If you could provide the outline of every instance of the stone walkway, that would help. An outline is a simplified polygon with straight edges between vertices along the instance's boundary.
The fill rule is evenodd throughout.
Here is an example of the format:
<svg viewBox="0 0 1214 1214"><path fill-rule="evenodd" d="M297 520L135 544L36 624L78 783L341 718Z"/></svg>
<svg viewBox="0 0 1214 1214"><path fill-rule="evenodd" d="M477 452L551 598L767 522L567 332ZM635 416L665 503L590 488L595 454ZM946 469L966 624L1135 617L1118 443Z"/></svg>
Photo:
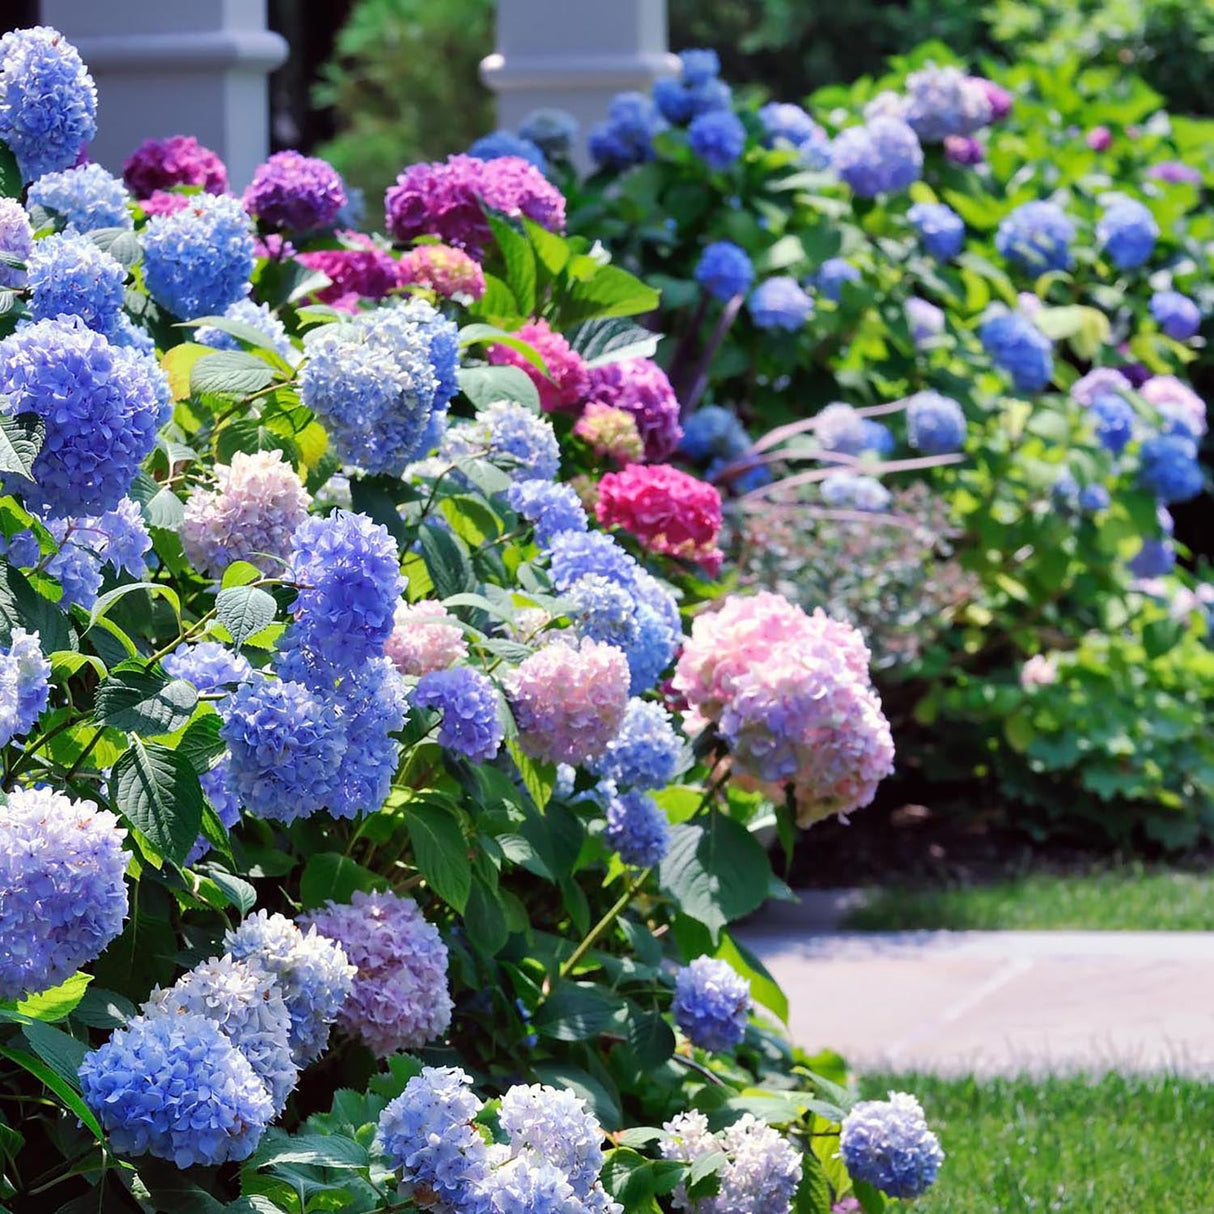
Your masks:
<svg viewBox="0 0 1214 1214"><path fill-rule="evenodd" d="M1170 1070L1214 1078L1214 933L1144 932L955 932L845 933L830 929L841 895L816 894L801 905L773 905L737 933L761 958L790 998L790 1033L805 1049L834 1048L858 1070L920 1070L946 1075Z"/></svg>

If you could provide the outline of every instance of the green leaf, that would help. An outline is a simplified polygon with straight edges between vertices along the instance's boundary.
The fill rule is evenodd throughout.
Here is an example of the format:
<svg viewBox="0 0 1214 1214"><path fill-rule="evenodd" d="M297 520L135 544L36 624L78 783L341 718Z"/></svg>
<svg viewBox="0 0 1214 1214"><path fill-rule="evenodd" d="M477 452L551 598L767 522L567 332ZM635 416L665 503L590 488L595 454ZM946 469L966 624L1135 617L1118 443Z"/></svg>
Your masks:
<svg viewBox="0 0 1214 1214"><path fill-rule="evenodd" d="M490 958L502 949L509 938L510 930L506 916L506 910L496 889L479 875L474 875L463 916L469 939L474 942L477 952Z"/></svg>
<svg viewBox="0 0 1214 1214"><path fill-rule="evenodd" d="M524 752L515 738L507 738L506 743L508 750L518 769L524 785L538 809L543 812L555 788L556 778L556 769L554 764L543 762L533 759Z"/></svg>
<svg viewBox="0 0 1214 1214"><path fill-rule="evenodd" d="M383 890L388 884L383 878L358 864L347 856L333 852L322 852L312 855L307 861L300 882L300 898L304 907L309 909L320 906L330 899L340 903L347 903L355 891Z"/></svg>
<svg viewBox="0 0 1214 1214"><path fill-rule="evenodd" d="M674 1052L676 1044L674 1033L663 1015L656 1011L641 1011L630 1008L630 1014L626 1023L624 1033L626 1042L630 1046L642 1068L650 1072L655 1071L669 1059Z"/></svg>
<svg viewBox="0 0 1214 1214"><path fill-rule="evenodd" d="M130 746L113 767L110 789L111 799L122 814L151 846L157 859L162 857L181 864L198 836L203 813L204 799L197 774L184 754L156 743L145 743L137 736L129 735Z"/></svg>
<svg viewBox="0 0 1214 1214"><path fill-rule="evenodd" d="M529 376L519 367L510 365L465 367L457 371L460 391L480 410L496 402L504 400L516 402L536 412L540 411L540 399L538 390Z"/></svg>
<svg viewBox="0 0 1214 1214"><path fill-rule="evenodd" d="M223 350L200 357L193 365L190 372L190 389L192 393L234 397L244 397L264 389L274 382L276 376L273 368L263 360L247 352Z"/></svg>
<svg viewBox="0 0 1214 1214"><path fill-rule="evenodd" d="M170 587L161 583L139 582L120 586L100 596L94 604L90 612L89 627L95 626L99 620L103 619L117 603L130 594L140 591L145 591L151 595L164 598L172 607L176 615L180 618L180 601L176 592Z"/></svg>
<svg viewBox="0 0 1214 1214"><path fill-rule="evenodd" d="M242 916L248 913L256 903L256 890L250 883L213 864L194 864L194 870L212 881L220 889L231 905L235 907Z"/></svg>
<svg viewBox="0 0 1214 1214"><path fill-rule="evenodd" d="M197 772L204 772L210 769L226 750L226 744L220 736L222 721L218 713L208 712L193 719L177 740L175 750L187 757Z"/></svg>
<svg viewBox="0 0 1214 1214"><path fill-rule="evenodd" d="M568 338L571 348L580 355L589 366L593 367L628 359L654 356L661 336L639 326L630 320L617 317L607 317L585 321L570 332Z"/></svg>
<svg viewBox="0 0 1214 1214"><path fill-rule="evenodd" d="M93 242L122 265L129 269L142 259L142 247L138 236L129 228L111 227L91 230L88 235Z"/></svg>
<svg viewBox="0 0 1214 1214"><path fill-rule="evenodd" d="M44 654L76 648L76 641L62 610L34 588L29 579L18 569L0 560L4 575L0 579L0 635L7 644L12 628L19 626L39 633L40 646Z"/></svg>
<svg viewBox="0 0 1214 1214"><path fill-rule="evenodd" d="M33 482L32 468L45 439L46 429L44 420L36 413L24 412L16 415L0 415L0 473L16 475Z"/></svg>
<svg viewBox="0 0 1214 1214"><path fill-rule="evenodd" d="M559 980L554 985L548 997L536 1013L532 1023L536 1031L543 1036L566 1042L579 1041L598 1036L612 1026L623 1002L596 984Z"/></svg>
<svg viewBox="0 0 1214 1214"><path fill-rule="evenodd" d="M65 1019L76 1007L84 996L93 976L77 972L61 984L20 1001L15 1006L15 1010L21 1015L34 1020L53 1022Z"/></svg>
<svg viewBox="0 0 1214 1214"><path fill-rule="evenodd" d="M887 1207L887 1201L884 1195L872 1185L860 1180L853 1180L853 1193L860 1203L865 1214L883 1214Z"/></svg>
<svg viewBox="0 0 1214 1214"><path fill-rule="evenodd" d="M728 962L738 973L749 981L752 995L757 1002L775 1014L782 1023L788 1024L789 1008L787 997L757 956L734 939L730 933L722 931L720 944L716 951L715 956Z"/></svg>
<svg viewBox="0 0 1214 1214"><path fill-rule="evenodd" d="M24 190L24 182L15 157L10 148L4 142L0 140L0 196L8 198L20 198Z"/></svg>
<svg viewBox="0 0 1214 1214"><path fill-rule="evenodd" d="M220 590L216 599L216 611L219 621L228 629L237 650L249 639L273 623L276 612L276 603L272 595L264 589L249 585L228 586Z"/></svg>
<svg viewBox="0 0 1214 1214"><path fill-rule="evenodd" d="M72 1113L100 1140L104 1140L104 1134L95 1116L72 1085L67 1082L41 1060L24 1051L0 1046L0 1055L8 1058L36 1077L57 1096Z"/></svg>
<svg viewBox="0 0 1214 1214"><path fill-rule="evenodd" d="M409 831L416 865L434 892L462 915L466 907L472 885L472 874L467 841L458 823L452 814L440 806L413 801L406 807L405 818Z"/></svg>
<svg viewBox="0 0 1214 1214"><path fill-rule="evenodd" d="M473 571L467 549L463 542L446 530L435 525L426 524L419 529L418 538L429 574L438 597L443 600L460 593L474 592L477 587L477 580Z"/></svg>
<svg viewBox="0 0 1214 1214"><path fill-rule="evenodd" d="M616 265L599 266L591 276L570 283L562 308L566 321L577 321L605 317L638 315L656 310L660 301L659 293Z"/></svg>
<svg viewBox="0 0 1214 1214"><path fill-rule="evenodd" d="M366 1148L348 1138L338 1135L324 1135L313 1133L287 1134L281 1131L269 1130L265 1140L246 1165L256 1169L283 1164L303 1164L342 1169L355 1169L367 1166L368 1160Z"/></svg>
<svg viewBox="0 0 1214 1214"><path fill-rule="evenodd" d="M561 1089L569 1089L585 1100L605 1131L611 1132L621 1127L624 1121L619 1095L605 1070L600 1074L593 1074L586 1070L561 1062L539 1062L534 1066L535 1076L542 1082Z"/></svg>
<svg viewBox="0 0 1214 1214"><path fill-rule="evenodd" d="M260 579L262 575L261 570L255 565L247 561L239 560L234 562L225 569L221 583L222 588L226 588L245 586Z"/></svg>
<svg viewBox="0 0 1214 1214"><path fill-rule="evenodd" d="M522 313L526 315L532 315L536 308L537 274L535 254L528 239L514 227L510 221L496 213L488 210L487 217L504 262L506 271L505 282L512 292Z"/></svg>
<svg viewBox="0 0 1214 1214"><path fill-rule="evenodd" d="M197 690L186 680L171 677L157 664L149 670L128 669L113 671L97 689L94 707L94 719L100 724L143 735L159 735L172 733L188 722L197 703Z"/></svg>
<svg viewBox="0 0 1214 1214"><path fill-rule="evenodd" d="M22 1033L36 1054L59 1076L73 1087L79 1086L78 1074L80 1066L88 1051L88 1046L65 1032L41 1021L36 1021L22 1026Z"/></svg>
<svg viewBox="0 0 1214 1214"><path fill-rule="evenodd" d="M280 357L271 338L261 330L250 324L220 315L207 315L184 322L178 327L187 328L207 326L231 335L243 342L256 348L273 354L276 359Z"/></svg>
<svg viewBox="0 0 1214 1214"><path fill-rule="evenodd" d="M832 1198L831 1189L820 1161L810 1151L802 1154L802 1175L796 1194L794 1204L794 1214L832 1214Z"/></svg>

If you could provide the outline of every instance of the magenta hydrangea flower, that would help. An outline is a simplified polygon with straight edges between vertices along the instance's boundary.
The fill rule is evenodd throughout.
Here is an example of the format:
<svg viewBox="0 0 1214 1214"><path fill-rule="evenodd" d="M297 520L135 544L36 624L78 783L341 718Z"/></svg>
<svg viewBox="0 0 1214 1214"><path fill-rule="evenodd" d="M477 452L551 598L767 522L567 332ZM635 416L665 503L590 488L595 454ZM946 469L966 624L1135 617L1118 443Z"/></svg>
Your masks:
<svg viewBox="0 0 1214 1214"><path fill-rule="evenodd" d="M576 766L600 755L619 730L627 708L630 679L627 657L618 648L590 639L584 639L577 645L555 642L526 658L509 678L508 692L520 733L522 748L533 757Z"/></svg>
<svg viewBox="0 0 1214 1214"><path fill-rule="evenodd" d="M591 368L587 396L590 401L624 410L634 417L643 442L645 460L652 462L664 460L674 452L682 436L682 429L679 419L679 404L669 380L663 370L649 358L635 358Z"/></svg>
<svg viewBox="0 0 1214 1214"><path fill-rule="evenodd" d="M533 346L543 360L547 370L546 375L518 350L505 344L491 345L488 351L489 361L496 365L513 365L524 371L535 385L540 395L541 407L546 411L576 409L586 396L590 383L589 372L583 359L570 346L567 340L542 318L523 325L514 335Z"/></svg>
<svg viewBox="0 0 1214 1214"><path fill-rule="evenodd" d="M433 291L442 298L465 299L471 301L479 300L485 291L484 273L480 264L461 249L441 244L426 244L415 248L401 258L399 265L399 279L402 286L416 285Z"/></svg>
<svg viewBox="0 0 1214 1214"><path fill-rule="evenodd" d="M216 153L202 145L193 136L177 135L171 137L147 139L123 163L123 176L129 188L140 200L152 198L158 191L170 191L176 186L198 187L206 193L224 194L228 187L227 169Z"/></svg>
<svg viewBox="0 0 1214 1214"><path fill-rule="evenodd" d="M288 150L275 153L258 167L243 196L244 208L261 223L273 228L300 233L330 226L347 201L346 189L340 175L329 163L320 158L305 156L297 151Z"/></svg>
<svg viewBox="0 0 1214 1214"><path fill-rule="evenodd" d="M393 630L385 644L385 652L402 675L421 677L433 672L445 669L466 658L469 649L463 631L456 620L440 602L423 601L412 604L401 603L395 609Z"/></svg>
<svg viewBox="0 0 1214 1214"><path fill-rule="evenodd" d="M448 952L436 928L424 918L418 905L411 899L388 892L355 891L349 904L327 903L325 907L301 918L301 924L340 944L350 962L358 968L353 987L337 1018L338 1027L362 1039L378 1057L386 1057L399 1050L417 1048L441 1036L449 1026L452 1008L447 979Z"/></svg>
<svg viewBox="0 0 1214 1214"><path fill-rule="evenodd" d="M442 162L408 165L385 195L388 231L398 240L407 241L430 234L477 257L493 238L481 204L513 218L528 217L550 231L563 231L565 224L565 198L534 166L519 157L502 157L487 161L467 155L455 155Z"/></svg>
<svg viewBox="0 0 1214 1214"><path fill-rule="evenodd" d="M300 253L298 259L301 263L326 275L331 280L329 285L314 293L319 302L327 303L346 311L355 311L360 299L382 299L397 288L399 273L396 259L370 236L352 231L344 231L336 234L344 247Z"/></svg>

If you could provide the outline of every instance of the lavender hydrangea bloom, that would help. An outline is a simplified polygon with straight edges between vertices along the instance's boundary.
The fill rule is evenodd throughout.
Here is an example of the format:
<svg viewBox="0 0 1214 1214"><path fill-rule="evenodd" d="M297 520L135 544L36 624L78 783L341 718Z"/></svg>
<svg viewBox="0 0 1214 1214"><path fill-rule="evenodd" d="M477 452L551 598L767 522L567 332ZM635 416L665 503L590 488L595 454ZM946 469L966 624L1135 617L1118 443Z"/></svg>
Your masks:
<svg viewBox="0 0 1214 1214"><path fill-rule="evenodd" d="M945 317L943 311L929 301L917 296L912 296L907 300L906 307L907 320L911 331L912 339L917 347L922 348L945 331Z"/></svg>
<svg viewBox="0 0 1214 1214"><path fill-rule="evenodd" d="M569 588L565 596L569 603L568 612L579 634L609 644L626 651L638 641L639 633L635 599L632 591L619 583L597 574L588 574L577 579Z"/></svg>
<svg viewBox="0 0 1214 1214"><path fill-rule="evenodd" d="M284 150L273 154L258 167L243 197L243 204L249 214L270 227L294 233L303 233L330 226L347 201L344 183L335 169L323 159L305 156L294 150Z"/></svg>
<svg viewBox="0 0 1214 1214"><path fill-rule="evenodd" d="M254 262L254 239L249 219L236 198L200 193L190 197L189 205L171 214L153 216L141 233L144 258L144 273L149 294L173 315L183 320L221 313L231 304L247 295Z"/></svg>
<svg viewBox="0 0 1214 1214"><path fill-rule="evenodd" d="M1127 270L1139 267L1149 260L1159 236L1159 227L1149 209L1140 202L1130 199L1120 199L1107 207L1096 226L1097 240L1119 270Z"/></svg>
<svg viewBox="0 0 1214 1214"><path fill-rule="evenodd" d="M769 147L789 146L797 150L802 163L807 168L819 171L830 166L830 141L825 132L804 109L794 104L770 102L759 109L759 118L765 133L764 143Z"/></svg>
<svg viewBox="0 0 1214 1214"><path fill-rule="evenodd" d="M27 205L38 205L62 218L68 231L84 233L99 229L115 227L130 229L134 225L129 209L130 197L122 181L97 164L91 163L57 172L45 174L30 186Z"/></svg>
<svg viewBox="0 0 1214 1214"><path fill-rule="evenodd" d="M682 642L682 627L678 606L673 594L646 571L640 571L636 580L638 639L625 650L631 676L630 694L635 696L652 689L674 659Z"/></svg>
<svg viewBox="0 0 1214 1214"><path fill-rule="evenodd" d="M773 276L763 281L751 292L747 304L753 322L759 329L779 329L792 332L801 328L814 311L813 301L792 276Z"/></svg>
<svg viewBox="0 0 1214 1214"><path fill-rule="evenodd" d="M195 1014L168 1015L141 1016L114 1032L109 1041L85 1057L79 1072L84 1097L104 1127L112 1149L123 1155L153 1155L185 1168L199 1164L211 1166L249 1157L274 1113L270 1094L252 1066L214 1021Z"/></svg>
<svg viewBox="0 0 1214 1214"><path fill-rule="evenodd" d="M10 414L32 411L47 422L47 438L33 466L34 487L20 486L27 503L57 516L99 513L114 509L127 492L142 461L154 444L156 431L164 419L169 398L167 382L152 358L113 345L102 335L92 332L77 318L36 321L0 342L0 409Z"/></svg>
<svg viewBox="0 0 1214 1214"><path fill-rule="evenodd" d="M565 532L556 536L548 548L550 571L556 589L564 594L581 578L591 574L599 575L628 589L634 588L640 568L636 561L623 549L613 537L601 532Z"/></svg>
<svg viewBox="0 0 1214 1214"><path fill-rule="evenodd" d="M1078 503L1080 509L1089 513L1095 513L1105 509L1110 505L1111 499L1109 492L1102 484L1092 484L1083 487L1079 492Z"/></svg>
<svg viewBox="0 0 1214 1214"><path fill-rule="evenodd" d="M8 646L0 646L0 745L8 745L13 739L29 733L46 707L49 697L50 664L41 652L39 632L14 627Z"/></svg>
<svg viewBox="0 0 1214 1214"><path fill-rule="evenodd" d="M548 170L544 153L538 145L528 138L505 129L499 129L477 139L468 149L468 155L484 160L489 160L509 156L521 158L534 166L542 172Z"/></svg>
<svg viewBox="0 0 1214 1214"><path fill-rule="evenodd" d="M14 999L58 985L95 958L120 934L128 907L124 877L127 861L122 845L125 834L114 815L49 788L14 788L0 809L0 1000Z"/></svg>
<svg viewBox="0 0 1214 1214"><path fill-rule="evenodd" d="M657 790L669 784L677 772L683 753L683 742L674 727L671 716L661 705L633 697L629 702L622 725L603 753L589 764L590 770L601 778L625 787L643 790Z"/></svg>
<svg viewBox="0 0 1214 1214"><path fill-rule="evenodd" d="M441 441L439 455L447 459L482 458L528 480L554 481L560 465L560 448L550 421L514 401L497 401L482 409L473 420L451 427Z"/></svg>
<svg viewBox="0 0 1214 1214"><path fill-rule="evenodd" d="M946 204L920 202L911 207L907 214L908 220L916 230L924 247L929 254L939 260L950 260L960 252L965 242L965 226L959 215Z"/></svg>
<svg viewBox="0 0 1214 1214"><path fill-rule="evenodd" d="M8 32L0 40L0 139L12 151L24 182L31 182L47 173L63 170L75 163L84 145L96 135L96 88L78 52L59 31L46 25Z"/></svg>
<svg viewBox="0 0 1214 1214"><path fill-rule="evenodd" d="M540 479L526 479L513 482L507 492L507 501L516 512L533 524L536 541L541 547L547 547L558 534L567 531L585 532L588 526L587 514L572 486Z"/></svg>
<svg viewBox="0 0 1214 1214"><path fill-rule="evenodd" d="M222 314L225 319L245 325L267 339L272 350L286 361L293 364L298 356L282 321L270 308L268 304L255 302L246 298L232 303ZM195 330L194 339L197 343L216 349L238 350L242 348L242 342L237 336L222 329L204 324Z"/></svg>
<svg viewBox="0 0 1214 1214"><path fill-rule="evenodd" d="M1020 205L1004 218L996 231L995 244L1000 254L1018 268L1036 274L1069 269L1071 262L1071 244L1075 235L1074 225L1062 208L1053 202L1037 200Z"/></svg>
<svg viewBox="0 0 1214 1214"><path fill-rule="evenodd" d="M1164 333L1176 341L1186 341L1195 336L1200 328L1202 318L1200 309L1192 299L1174 290L1157 291L1150 300L1150 312Z"/></svg>
<svg viewBox="0 0 1214 1214"><path fill-rule="evenodd" d="M457 752L473 762L486 762L497 754L503 738L503 729L499 715L500 697L491 680L484 673L469 667L455 667L448 670L432 672L421 678L413 694L413 702L418 706L442 711L442 719L438 740L441 747Z"/></svg>
<svg viewBox="0 0 1214 1214"><path fill-rule="evenodd" d="M905 1093L891 1092L887 1101L861 1101L853 1107L843 1122L840 1135L840 1153L852 1179L865 1181L890 1196L909 1199L920 1196L935 1182L944 1154L935 1135L928 1129L922 1108L914 1097Z"/></svg>
<svg viewBox="0 0 1214 1214"><path fill-rule="evenodd" d="M951 135L969 135L990 123L993 116L993 109L983 82L967 75L958 67L929 65L908 75L906 85L908 97L905 112L906 121L925 142L938 142Z"/></svg>
<svg viewBox="0 0 1214 1214"><path fill-rule="evenodd" d="M993 313L979 327L979 336L983 346L995 365L1008 372L1017 390L1029 393L1040 391L1049 383L1053 373L1053 359L1051 342L1028 319L1019 313L1006 311Z"/></svg>
<svg viewBox="0 0 1214 1214"><path fill-rule="evenodd" d="M912 447L928 455L938 455L957 451L963 446L967 430L965 415L958 402L933 390L925 390L911 396L906 403L907 439Z"/></svg>
<svg viewBox="0 0 1214 1214"><path fill-rule="evenodd" d="M1204 476L1197 455L1196 444L1186 435L1156 435L1144 441L1141 448L1138 482L1141 487L1154 494L1164 503L1189 501L1200 493L1204 485Z"/></svg>
<svg viewBox="0 0 1214 1214"><path fill-rule="evenodd" d="M643 791L632 790L624 793L608 793L605 815L606 821L604 840L610 848L617 852L624 863L638 867L651 867L659 864L669 851L669 825L665 815L657 805L652 796Z"/></svg>
<svg viewBox="0 0 1214 1214"><path fill-rule="evenodd" d="M319 1056L326 1047L331 1026L351 990L356 971L339 944L318 934L314 928L304 932L288 918L262 910L244 919L239 927L225 932L224 947L235 959L251 961L276 979L290 1020L290 1042L293 1060L302 1068Z"/></svg>
<svg viewBox="0 0 1214 1214"><path fill-rule="evenodd" d="M816 415L814 433L821 447L828 451L851 455L859 455L864 449L867 438L863 425L863 420L852 406L843 402L831 402Z"/></svg>
<svg viewBox="0 0 1214 1214"><path fill-rule="evenodd" d="M883 457L892 453L896 446L896 441L892 432L887 426L873 419L866 418L862 420L865 437L864 451L871 451Z"/></svg>
<svg viewBox="0 0 1214 1214"><path fill-rule="evenodd" d="M745 147L746 131L741 121L732 111L725 109L713 109L698 115L692 120L688 129L688 143L693 153L707 164L709 168L720 171L727 168L740 158Z"/></svg>
<svg viewBox="0 0 1214 1214"><path fill-rule="evenodd" d="M725 301L748 290L753 280L755 271L750 258L741 247L730 241L717 241L706 246L701 255L694 272L695 280L711 295L718 300Z"/></svg>
<svg viewBox="0 0 1214 1214"><path fill-rule="evenodd" d="M832 258L823 262L814 278L814 282L820 294L825 298L837 302L842 298L844 283L861 281L862 275L857 268L842 258Z"/></svg>
<svg viewBox="0 0 1214 1214"><path fill-rule="evenodd" d="M1129 571L1137 578L1149 578L1162 577L1170 573L1176 563L1176 552L1175 547L1171 540L1148 537L1141 539L1139 550L1127 563Z"/></svg>
<svg viewBox="0 0 1214 1214"><path fill-rule="evenodd" d="M820 484L820 494L824 503L831 508L878 513L887 509L892 499L889 491L877 480L870 476L859 475L845 470L839 470L826 477Z"/></svg>
<svg viewBox="0 0 1214 1214"><path fill-rule="evenodd" d="M1091 406L1099 395L1108 394L1126 397L1132 390L1132 384L1121 371L1106 367L1098 367L1093 369L1079 379L1071 386L1070 395L1077 403L1086 408Z"/></svg>
<svg viewBox="0 0 1214 1214"><path fill-rule="evenodd" d="M884 192L895 192L905 189L922 175L923 152L915 132L902 120L893 116L875 116L863 126L847 128L836 137L831 147L831 166L857 196L868 198Z"/></svg>
<svg viewBox="0 0 1214 1214"><path fill-rule="evenodd" d="M639 92L624 92L615 96L609 104L607 119L591 129L588 139L590 155L599 167L620 170L653 159L652 137L666 126L665 120L649 97Z"/></svg>
<svg viewBox="0 0 1214 1214"><path fill-rule="evenodd" d="M24 210L16 199L0 198L0 251L25 263L29 260L33 247L33 232ZM27 275L24 269L0 263L0 287L20 288L26 285Z"/></svg>
<svg viewBox="0 0 1214 1214"><path fill-rule="evenodd" d="M114 330L123 304L125 272L123 266L86 236L65 232L37 241L28 261L28 284L31 291L30 310L34 320L54 319L59 316L78 316L90 329L108 335Z"/></svg>
<svg viewBox="0 0 1214 1214"><path fill-rule="evenodd" d="M155 990L141 1010L148 1017L202 1016L216 1024L247 1060L270 1094L275 1116L281 1112L298 1078L298 1067L292 1058L289 1041L291 1021L275 976L253 961L237 960L229 955L208 959L181 977L171 988Z"/></svg>
<svg viewBox="0 0 1214 1214"><path fill-rule="evenodd" d="M749 983L737 973L727 961L700 956L678 972L672 1009L677 1024L695 1045L710 1051L728 1050L743 1039L752 1004Z"/></svg>
<svg viewBox="0 0 1214 1214"><path fill-rule="evenodd" d="M338 1026L361 1038L378 1057L386 1057L398 1050L416 1048L440 1036L449 1026L452 1007L447 978L448 952L436 928L425 920L415 901L389 893L355 891L349 904L327 903L325 907L302 918L302 926L314 926L321 935L338 942L357 970L352 990L338 1016Z"/></svg>
<svg viewBox="0 0 1214 1214"><path fill-rule="evenodd" d="M184 642L161 661L165 671L175 678L181 678L190 682L201 692L212 692L233 688L253 676L253 668L243 655L218 642L204 641L191 644Z"/></svg>
<svg viewBox="0 0 1214 1214"><path fill-rule="evenodd" d="M509 1140L511 1152L516 1156L528 1154L545 1161L567 1180L577 1198L587 1199L595 1191L603 1164L603 1134L598 1120L586 1109L584 1100L570 1091L537 1084L512 1086L502 1097L499 1115L500 1123Z"/></svg>

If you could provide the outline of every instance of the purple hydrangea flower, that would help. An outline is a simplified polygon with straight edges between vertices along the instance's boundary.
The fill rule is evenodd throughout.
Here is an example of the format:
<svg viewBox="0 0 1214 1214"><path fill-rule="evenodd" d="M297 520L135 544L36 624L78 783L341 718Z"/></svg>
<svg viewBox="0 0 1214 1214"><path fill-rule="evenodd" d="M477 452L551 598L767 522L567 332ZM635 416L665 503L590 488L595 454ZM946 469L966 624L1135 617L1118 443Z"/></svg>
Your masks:
<svg viewBox="0 0 1214 1214"><path fill-rule="evenodd" d="M660 863L669 849L669 825L665 815L648 793L636 789L619 794L610 793L607 800L604 839L608 846L618 853L623 863L638 867L653 867Z"/></svg>
<svg viewBox="0 0 1214 1214"><path fill-rule="evenodd" d="M960 252L965 242L965 226L959 215L945 204L924 202L913 205L907 213L908 220L916 230L926 251L938 260L950 260Z"/></svg>
<svg viewBox="0 0 1214 1214"><path fill-rule="evenodd" d="M260 222L273 228L294 233L303 233L331 226L348 199L339 173L324 159L305 156L294 150L276 152L257 168L242 198L246 211Z"/></svg>
<svg viewBox="0 0 1214 1214"><path fill-rule="evenodd" d="M794 104L770 102L759 109L759 118L764 128L764 141L767 147L789 146L797 150L804 167L820 171L830 166L830 141L825 132L804 109Z"/></svg>
<svg viewBox="0 0 1214 1214"><path fill-rule="evenodd" d="M854 1105L843 1122L840 1134L840 1153L851 1177L868 1183L890 1196L909 1199L920 1196L935 1182L944 1154L935 1135L928 1129L922 1108L914 1097L905 1093L891 1092L887 1101L863 1101Z"/></svg>
<svg viewBox="0 0 1214 1214"><path fill-rule="evenodd" d="M815 424L814 433L821 447L827 451L850 455L859 455L865 448L867 436L862 419L853 406L843 402L832 402L824 407L814 418Z"/></svg>
<svg viewBox="0 0 1214 1214"><path fill-rule="evenodd" d="M822 263L814 279L818 292L825 298L837 302L841 299L844 284L848 282L858 282L863 277L857 268L843 258L831 258Z"/></svg>
<svg viewBox="0 0 1214 1214"><path fill-rule="evenodd" d="M889 491L874 477L857 474L844 469L833 472L820 483L821 498L826 505L834 509L856 510L865 512L878 513L887 509L892 499Z"/></svg>
<svg viewBox="0 0 1214 1214"><path fill-rule="evenodd" d="M945 317L943 311L929 301L917 296L911 296L906 302L906 314L914 343L921 348L943 333L945 328Z"/></svg>
<svg viewBox="0 0 1214 1214"><path fill-rule="evenodd" d="M1157 291L1150 300L1150 311L1163 332L1176 341L1186 341L1195 336L1200 328L1202 318L1200 308L1192 299L1174 290Z"/></svg>
<svg viewBox="0 0 1214 1214"><path fill-rule="evenodd" d="M875 116L862 126L847 128L836 137L831 146L831 165L840 178L860 197L870 198L884 192L896 192L906 188L922 175L923 152L915 132L902 120L893 116Z"/></svg>
<svg viewBox="0 0 1214 1214"><path fill-rule="evenodd" d="M930 63L923 68L909 74L906 80L907 93L906 120L923 142L938 142L951 135L967 136L992 122L993 109L983 82L968 76L959 68L952 66L939 67Z"/></svg>
<svg viewBox="0 0 1214 1214"><path fill-rule="evenodd" d="M589 401L620 409L632 415L644 444L644 457L646 462L657 462L665 459L676 449L682 433L679 417L679 404L667 375L657 363L648 358L632 358L591 368L587 396Z"/></svg>
<svg viewBox="0 0 1214 1214"><path fill-rule="evenodd" d="M543 1160L568 1182L576 1197L586 1200L599 1189L598 1182L604 1159L602 1130L596 1117L586 1109L584 1100L571 1091L538 1084L520 1085L509 1088L500 1101L499 1121L515 1157L530 1156ZM602 1209L597 1203L585 1209Z"/></svg>
<svg viewBox="0 0 1214 1214"><path fill-rule="evenodd" d="M503 738L503 730L500 718L500 696L489 677L474 668L458 666L447 670L432 672L422 677L413 694L414 705L441 711L442 719L438 740L441 747L457 752L473 762L486 762L497 754Z"/></svg>
<svg viewBox="0 0 1214 1214"><path fill-rule="evenodd" d="M676 1022L695 1046L715 1052L731 1048L743 1039L752 1004L749 982L738 974L727 961L700 956L678 972L672 1008Z"/></svg>
<svg viewBox="0 0 1214 1214"><path fill-rule="evenodd" d="M48 703L51 668L41 650L39 632L31 633L20 627L14 627L8 646L0 646L0 745L8 745L14 738L26 736L32 729Z"/></svg>
<svg viewBox="0 0 1214 1214"><path fill-rule="evenodd" d="M0 198L0 251L27 264L33 249L33 232L25 211L15 199ZM0 287L19 288L25 286L27 277L25 269L0 263Z"/></svg>
<svg viewBox="0 0 1214 1214"><path fill-rule="evenodd" d="M124 163L123 172L126 183L139 199L148 199L158 191L168 191L177 186L194 186L209 194L224 194L228 187L226 167L216 153L202 145L192 136L179 135L166 138L145 140Z"/></svg>

